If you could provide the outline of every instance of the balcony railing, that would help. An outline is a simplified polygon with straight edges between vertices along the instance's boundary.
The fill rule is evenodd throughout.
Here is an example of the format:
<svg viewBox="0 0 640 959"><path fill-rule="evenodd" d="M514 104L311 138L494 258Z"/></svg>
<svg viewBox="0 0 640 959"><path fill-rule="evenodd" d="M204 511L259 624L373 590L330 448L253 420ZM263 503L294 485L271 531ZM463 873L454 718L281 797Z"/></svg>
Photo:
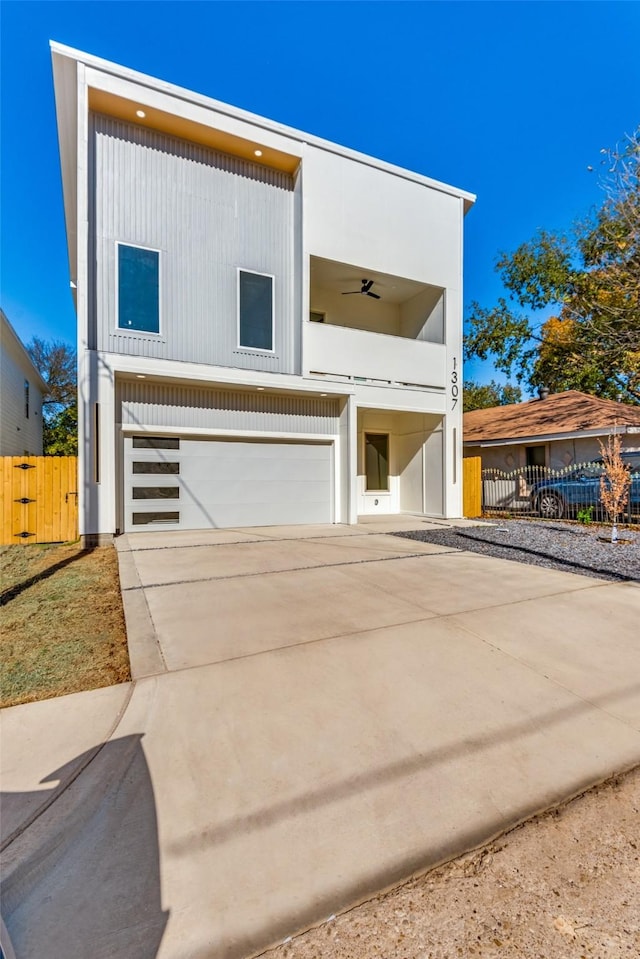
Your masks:
<svg viewBox="0 0 640 959"><path fill-rule="evenodd" d="M303 352L305 372L330 374L357 379L366 379L403 385L444 388L446 384L446 349L444 345L316 322L306 322L304 326Z"/></svg>

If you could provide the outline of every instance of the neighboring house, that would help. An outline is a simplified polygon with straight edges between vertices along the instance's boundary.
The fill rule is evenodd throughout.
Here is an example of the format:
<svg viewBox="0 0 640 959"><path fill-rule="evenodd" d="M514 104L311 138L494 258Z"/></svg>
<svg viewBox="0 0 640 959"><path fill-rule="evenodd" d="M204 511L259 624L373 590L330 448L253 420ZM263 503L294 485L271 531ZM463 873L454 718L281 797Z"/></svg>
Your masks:
<svg viewBox="0 0 640 959"><path fill-rule="evenodd" d="M472 411L464 414L464 456L481 456L483 468L494 468L508 471L527 466L545 466L558 469L590 461L601 456L599 441L606 442L608 436L614 431L621 435L623 449L640 450L640 408L571 390L562 393L547 395L542 390L542 398L521 403Z"/></svg>
<svg viewBox="0 0 640 959"><path fill-rule="evenodd" d="M446 518L461 516L461 310L463 218L476 198L462 191L172 85L57 44L51 44L70 266L78 319L81 534L106 537L119 531L358 521L358 515L411 512Z"/></svg>
<svg viewBox="0 0 640 959"><path fill-rule="evenodd" d="M33 364L26 350L4 312L0 308L0 456L43 455L43 441L42 398L47 389L46 384Z"/></svg>

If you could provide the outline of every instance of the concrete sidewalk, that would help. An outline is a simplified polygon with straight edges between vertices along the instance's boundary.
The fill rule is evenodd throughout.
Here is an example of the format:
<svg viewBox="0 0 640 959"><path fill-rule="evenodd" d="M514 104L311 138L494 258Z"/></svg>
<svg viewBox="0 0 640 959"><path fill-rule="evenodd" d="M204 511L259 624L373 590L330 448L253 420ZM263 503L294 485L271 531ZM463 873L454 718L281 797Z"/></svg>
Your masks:
<svg viewBox="0 0 640 959"><path fill-rule="evenodd" d="M399 539L368 523L359 527L232 531L172 536L139 534L119 543L136 679L132 684L4 710L2 769L10 816L3 816L4 916L18 956L137 958L247 957L418 871L457 855L538 811L640 761L640 589Z"/></svg>

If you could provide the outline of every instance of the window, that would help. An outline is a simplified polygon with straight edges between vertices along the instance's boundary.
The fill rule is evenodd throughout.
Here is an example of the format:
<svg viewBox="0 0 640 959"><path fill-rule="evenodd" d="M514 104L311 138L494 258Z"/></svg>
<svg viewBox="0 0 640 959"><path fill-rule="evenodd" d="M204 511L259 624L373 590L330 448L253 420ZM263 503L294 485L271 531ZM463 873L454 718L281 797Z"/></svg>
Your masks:
<svg viewBox="0 0 640 959"><path fill-rule="evenodd" d="M389 447L389 436L385 434L365 434L365 457L366 491L387 491L389 487L388 482Z"/></svg>
<svg viewBox="0 0 640 959"><path fill-rule="evenodd" d="M94 479L95 483L100 483L100 412L99 403L95 403L93 412L94 416L94 432L93 455L93 465Z"/></svg>
<svg viewBox="0 0 640 959"><path fill-rule="evenodd" d="M173 512L134 512L132 515L132 525L144 525L167 524L179 523L180 519L180 513L177 511Z"/></svg>
<svg viewBox="0 0 640 959"><path fill-rule="evenodd" d="M173 437L134 436L132 444L134 449L180 449L180 439Z"/></svg>
<svg viewBox="0 0 640 959"><path fill-rule="evenodd" d="M526 458L526 466L530 467L534 466L539 467L544 467L546 464L546 450L545 446L529 446L525 448Z"/></svg>
<svg viewBox="0 0 640 959"><path fill-rule="evenodd" d="M179 499L179 487L133 487L132 491L134 500L139 499Z"/></svg>
<svg viewBox="0 0 640 959"><path fill-rule="evenodd" d="M640 473L640 454L631 453L630 454L623 451L621 455L624 465L634 474Z"/></svg>
<svg viewBox="0 0 640 959"><path fill-rule="evenodd" d="M24 382L24 395L25 413L25 417L29 419L29 398L30 388L29 381L25 379Z"/></svg>
<svg viewBox="0 0 640 959"><path fill-rule="evenodd" d="M239 270L239 347L269 351L273 351L273 277L266 275Z"/></svg>
<svg viewBox="0 0 640 959"><path fill-rule="evenodd" d="M181 465L177 462L154 462L134 461L132 470L133 474L179 474Z"/></svg>
<svg viewBox="0 0 640 959"><path fill-rule="evenodd" d="M159 252L152 250L117 243L118 296L118 325L120 329L159 334Z"/></svg>

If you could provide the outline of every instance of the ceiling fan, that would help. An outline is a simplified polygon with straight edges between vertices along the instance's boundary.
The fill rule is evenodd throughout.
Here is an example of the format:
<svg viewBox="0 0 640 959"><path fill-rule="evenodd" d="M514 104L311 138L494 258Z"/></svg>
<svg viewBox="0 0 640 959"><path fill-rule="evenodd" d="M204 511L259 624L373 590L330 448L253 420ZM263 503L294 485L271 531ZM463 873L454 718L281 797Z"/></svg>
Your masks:
<svg viewBox="0 0 640 959"><path fill-rule="evenodd" d="M343 292L342 295L350 295L357 294L366 295L373 298L378 299L382 298L378 294L371 292L371 288L375 282L371 280L362 279L362 286L360 290L354 291Z"/></svg>

